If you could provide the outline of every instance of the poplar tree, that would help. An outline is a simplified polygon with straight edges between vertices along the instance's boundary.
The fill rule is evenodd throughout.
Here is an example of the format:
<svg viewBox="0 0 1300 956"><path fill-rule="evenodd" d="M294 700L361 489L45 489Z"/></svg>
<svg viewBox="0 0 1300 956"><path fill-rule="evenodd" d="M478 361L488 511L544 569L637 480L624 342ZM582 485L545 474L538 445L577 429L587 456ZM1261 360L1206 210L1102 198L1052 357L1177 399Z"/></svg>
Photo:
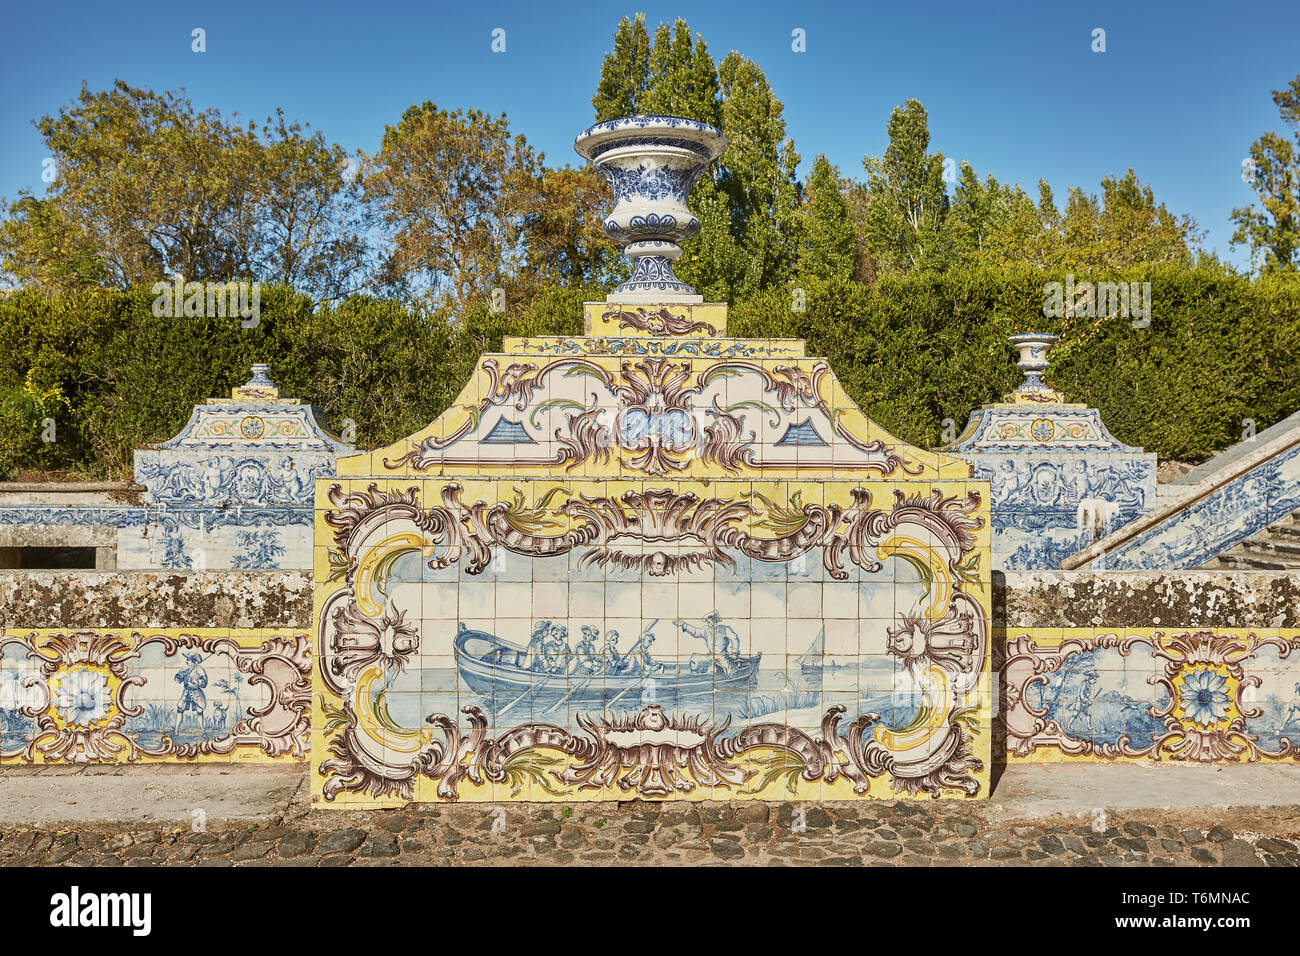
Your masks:
<svg viewBox="0 0 1300 956"><path fill-rule="evenodd" d="M795 271L798 278L851 279L854 275L857 237L849 205L841 191L839 172L824 155L817 155L804 190L804 201L800 210L800 239Z"/></svg>
<svg viewBox="0 0 1300 956"><path fill-rule="evenodd" d="M789 278L795 252L793 233L799 193L796 171L799 158L785 132L782 106L757 64L733 52L718 65L709 53L704 39L679 18L671 27L661 23L650 42L642 14L633 19L623 18L614 35L614 49L604 57L598 89L592 100L597 122L639 113L686 117L721 128L728 137L729 147L692 191L691 206L701 224L700 236L688 245L676 269L679 276L711 300L732 300Z"/></svg>
<svg viewBox="0 0 1300 956"><path fill-rule="evenodd" d="M1295 132L1294 142L1275 132L1265 133L1250 146L1250 175L1246 177L1259 198L1260 208L1253 205L1235 208L1230 216L1237 226L1231 239L1232 245L1249 244L1252 257L1260 257L1262 272L1293 272L1300 268L1300 74L1285 89L1273 91L1273 99L1282 118Z"/></svg>
<svg viewBox="0 0 1300 956"><path fill-rule="evenodd" d="M633 20L623 17L614 35L614 49L604 57L597 91L592 100L596 115L595 121L600 122L636 114L644 93L649 72L649 39L645 26L645 15L639 12Z"/></svg>
<svg viewBox="0 0 1300 956"><path fill-rule="evenodd" d="M949 202L942 176L944 159L942 153L927 153L930 138L926 112L919 100L909 99L906 104L893 110L888 123L889 145L882 157L863 157L870 197L864 222L866 242L872 254L884 267L905 272L923 268L940 268L944 263L944 223L947 216Z"/></svg>

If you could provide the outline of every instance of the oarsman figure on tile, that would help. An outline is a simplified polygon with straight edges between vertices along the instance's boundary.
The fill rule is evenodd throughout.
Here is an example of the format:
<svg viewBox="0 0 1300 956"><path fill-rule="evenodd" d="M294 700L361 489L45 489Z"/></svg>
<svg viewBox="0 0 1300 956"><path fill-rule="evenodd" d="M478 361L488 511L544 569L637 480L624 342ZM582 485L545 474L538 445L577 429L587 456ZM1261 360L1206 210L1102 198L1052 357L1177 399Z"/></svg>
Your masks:
<svg viewBox="0 0 1300 956"><path fill-rule="evenodd" d="M592 625L582 625L581 630L582 638L574 649L574 661L572 673L580 675L591 675L601 673L603 669L604 661L598 650L599 629Z"/></svg>

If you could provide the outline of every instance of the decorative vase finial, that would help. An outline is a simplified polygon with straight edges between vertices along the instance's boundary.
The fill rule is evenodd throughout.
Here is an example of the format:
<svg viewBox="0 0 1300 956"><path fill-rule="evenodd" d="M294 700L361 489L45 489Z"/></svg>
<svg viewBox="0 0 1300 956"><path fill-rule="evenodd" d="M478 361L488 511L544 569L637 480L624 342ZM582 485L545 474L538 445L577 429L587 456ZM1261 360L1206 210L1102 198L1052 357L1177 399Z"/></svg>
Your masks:
<svg viewBox="0 0 1300 956"><path fill-rule="evenodd" d="M245 384L244 388L261 387L274 387L269 375L270 366L266 363L254 363L251 367L252 375L251 379Z"/></svg>
<svg viewBox="0 0 1300 956"><path fill-rule="evenodd" d="M675 276L672 264L682 253L680 243L697 235L701 224L687 206L689 191L726 147L727 140L720 130L694 120L664 116L632 116L600 123L584 131L575 141L575 150L592 164L614 193L615 206L602 225L605 235L624 245L624 253L633 264L633 275L608 295L607 301L648 303L701 302L702 297Z"/></svg>
<svg viewBox="0 0 1300 956"><path fill-rule="evenodd" d="M1042 376L1048 367L1048 354L1059 339L1057 335L1046 333L1024 333L1010 336L1009 340L1019 353L1017 365L1024 375L1024 380L1011 395L1006 396L1008 401L1059 402L1064 400L1057 392L1044 382Z"/></svg>
<svg viewBox="0 0 1300 956"><path fill-rule="evenodd" d="M265 363L254 363L252 367L252 376L248 382L232 389L231 396L234 401L258 402L279 400L279 391L271 379L269 373L270 365Z"/></svg>

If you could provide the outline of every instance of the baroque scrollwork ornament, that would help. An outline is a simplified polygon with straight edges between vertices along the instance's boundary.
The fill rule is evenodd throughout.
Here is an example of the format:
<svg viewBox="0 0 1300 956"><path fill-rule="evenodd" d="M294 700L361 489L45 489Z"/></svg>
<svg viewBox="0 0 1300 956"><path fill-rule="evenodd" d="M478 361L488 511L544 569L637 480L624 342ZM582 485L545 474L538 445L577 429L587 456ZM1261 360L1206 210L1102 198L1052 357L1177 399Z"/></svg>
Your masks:
<svg viewBox="0 0 1300 956"><path fill-rule="evenodd" d="M317 637L319 676L340 704L321 703L330 733L329 757L320 763L321 793L328 801L347 793L413 800L420 778L435 781L438 799L476 798L487 783L564 794L615 790L653 799L720 788L750 793L806 782L849 780L855 793L868 793L873 778L885 778L896 793L977 795L982 762L974 753L977 699L987 660L989 627L981 603L963 589L975 580L979 498L896 493L891 508L875 508L866 489L853 489L848 505L772 501L758 494L705 497L662 488L602 497L573 493L558 508L572 523L563 533L545 533L523 500L465 502L463 486L451 481L441 488L438 505L421 506L420 489L348 491L336 485L329 493L335 552L331 563L344 583L322 607ZM489 733L489 718L475 705L460 707L466 727L453 714L429 713L422 727L401 727L376 707L389 681L421 653L419 632L386 596L385 574L403 554L416 554L432 570L459 564L467 575L482 574L498 548L523 557L549 559L575 551L581 565L606 565L658 577L687 569L734 564L736 554L779 564L819 550L830 579L847 577L846 561L871 574L893 557L922 570L927 599L915 615L901 617L889 631L889 652L910 675L921 703L907 727L887 727L876 712L858 713L843 728L844 705L829 706L818 734L761 720L733 728L730 718L671 710L636 698L620 711L577 713L575 728L533 719ZM765 521L782 532L766 538L745 530Z"/></svg>

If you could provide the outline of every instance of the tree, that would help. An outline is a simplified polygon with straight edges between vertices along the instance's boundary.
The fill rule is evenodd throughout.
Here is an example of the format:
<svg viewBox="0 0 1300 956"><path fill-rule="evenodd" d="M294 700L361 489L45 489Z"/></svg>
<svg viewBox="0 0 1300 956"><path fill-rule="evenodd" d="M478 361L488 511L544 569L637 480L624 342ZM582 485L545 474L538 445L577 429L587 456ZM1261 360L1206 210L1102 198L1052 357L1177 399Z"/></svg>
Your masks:
<svg viewBox="0 0 1300 956"><path fill-rule="evenodd" d="M348 156L341 146L327 144L319 131L309 137L299 124L287 124L282 111L277 109L275 118L263 127L261 147L255 149L252 169L256 187L249 191L250 202L240 212L253 218L247 230L239 230L238 236L252 235L255 245L245 252L253 275L265 281L315 292L318 298L331 302L359 289L369 270L367 243L363 237L365 223L360 201L359 160Z"/></svg>
<svg viewBox="0 0 1300 956"><path fill-rule="evenodd" d="M1059 246L1059 235L1051 224L1056 215L1052 200L1050 189L1045 182L1040 181L1040 201L1037 206L1032 199L1019 185L1001 186L998 198L1001 214L993 228L989 230L977 259L979 263L1003 265L1028 264L1040 269L1050 266L1054 250Z"/></svg>
<svg viewBox="0 0 1300 956"><path fill-rule="evenodd" d="M702 37L697 33L693 39L686 21L678 17L671 30L663 22L658 26L649 58L649 66L644 93L637 104L637 111L645 114L678 116L692 119L717 127L722 125L718 71Z"/></svg>
<svg viewBox="0 0 1300 956"><path fill-rule="evenodd" d="M732 233L737 239L741 271L731 273L725 291L729 298L743 298L769 286L784 284L791 274L795 255L794 240L799 194L796 169L800 159L786 133L782 107L757 64L733 51L719 65L722 125L729 143L722 157L718 183L731 202Z"/></svg>
<svg viewBox="0 0 1300 956"><path fill-rule="evenodd" d="M958 181L950 207L947 225L956 263L966 267L982 265L1006 265L1027 262L1040 268L1047 267L1059 238L1048 222L1056 216L1049 185L1040 180L1040 207L1019 186L1000 183L991 173L981 182L970 164L963 161L959 167Z"/></svg>
<svg viewBox="0 0 1300 956"><path fill-rule="evenodd" d="M635 114L659 114L686 117L721 128L728 138L728 148L692 192L691 203L702 228L676 265L677 274L709 299L735 299L770 285L783 283L789 276L794 257L793 230L798 203L797 167L799 159L785 133L783 110L757 64L733 52L716 65L703 38L679 18L671 27L661 22L650 42L642 15L632 20L622 19L614 36L614 49L604 57L598 89L592 100L597 122Z"/></svg>
<svg viewBox="0 0 1300 956"><path fill-rule="evenodd" d="M1001 186L990 173L982 184L971 164L963 161L959 167L958 179L950 209L950 221L957 251L968 261L978 260L989 244L990 234L1004 223L1007 211Z"/></svg>
<svg viewBox="0 0 1300 956"><path fill-rule="evenodd" d="M614 35L614 49L605 55L602 64L597 92L592 99L596 115L596 123L636 114L639 101L643 97L649 73L649 38L645 25L645 15L639 12L633 21L623 16Z"/></svg>
<svg viewBox="0 0 1300 956"><path fill-rule="evenodd" d="M1130 265L1163 262L1190 262L1198 234L1195 222L1188 216L1176 217L1162 204L1155 203L1152 187L1141 182L1130 168L1123 177L1108 176L1103 179L1101 199L1076 187L1070 188L1065 214L1061 221L1061 241L1053 257L1059 267L1081 269L1123 268Z"/></svg>
<svg viewBox="0 0 1300 956"><path fill-rule="evenodd" d="M919 100L909 99L906 104L893 110L888 125L889 144L883 157L864 157L863 163L868 179L869 201L864 225L868 246L873 256L888 268L905 272L920 268L941 268L943 264L943 226L948 212L948 198L942 176L944 158L942 153L927 153L930 138L926 112Z"/></svg>
<svg viewBox="0 0 1300 956"><path fill-rule="evenodd" d="M609 203L609 189L590 165L575 169L567 167L542 169L529 190L521 195L519 211L527 267L520 278L528 287L520 286L519 293L529 300L534 290L546 285L582 286L587 285L607 286L622 280L631 271L619 247L603 235L602 226Z"/></svg>
<svg viewBox="0 0 1300 956"><path fill-rule="evenodd" d="M521 135L512 137L505 114L496 117L477 111L444 111L427 101L407 109L397 125L386 127L379 153L373 157L364 179L365 194L376 204L382 221L393 233L390 267L395 276L422 281L425 294L460 311L473 299L485 295L514 276L524 257L522 242L524 214L541 173L541 161Z"/></svg>
<svg viewBox="0 0 1300 956"><path fill-rule="evenodd" d="M0 234L0 259L6 272L22 283L48 289L74 289L97 283L123 288L174 274L193 280L249 279L295 283L325 299L349 292L366 249L360 228L341 213L348 204L349 186L341 172L345 152L276 115L259 131L226 118L216 109L197 111L182 92L153 93L118 80L110 90L94 92L84 85L76 102L36 122L58 174L46 198L23 193L10 206Z"/></svg>
<svg viewBox="0 0 1300 956"><path fill-rule="evenodd" d="M870 199L869 191L866 183L850 177L843 177L840 182L840 190L846 202L855 233L855 242L853 264L853 278L858 281L873 284L879 271L879 265L871 253L866 236L867 211Z"/></svg>
<svg viewBox="0 0 1300 956"><path fill-rule="evenodd" d="M99 253L95 236L88 224L70 218L55 200L22 195L8 207L8 217L0 226L0 258L5 272L20 284L52 292L66 292L113 283L114 277L110 268Z"/></svg>
<svg viewBox="0 0 1300 956"><path fill-rule="evenodd" d="M811 276L822 279L850 279L854 277L857 236L849 205L841 191L839 172L824 155L818 155L803 191L804 202L800 210L799 249L795 267L796 275L801 279Z"/></svg>
<svg viewBox="0 0 1300 956"><path fill-rule="evenodd" d="M1230 217L1237 225L1231 240L1233 245L1248 244L1253 258L1262 254L1261 269L1265 272L1292 272L1300 268L1300 74L1285 89L1273 91L1273 100L1282 118L1295 132L1295 143L1276 132L1265 133L1250 146L1250 154L1253 174L1249 185L1259 195L1261 208L1251 206L1234 208Z"/></svg>
<svg viewBox="0 0 1300 956"><path fill-rule="evenodd" d="M634 20L622 18L614 35L614 49L603 58L597 91L592 100L597 123L632 115L665 115L683 117L721 127L721 111L717 68L702 37L697 34L693 37L685 21L679 17L671 27L660 22L651 44L645 25L645 14L637 14Z"/></svg>

